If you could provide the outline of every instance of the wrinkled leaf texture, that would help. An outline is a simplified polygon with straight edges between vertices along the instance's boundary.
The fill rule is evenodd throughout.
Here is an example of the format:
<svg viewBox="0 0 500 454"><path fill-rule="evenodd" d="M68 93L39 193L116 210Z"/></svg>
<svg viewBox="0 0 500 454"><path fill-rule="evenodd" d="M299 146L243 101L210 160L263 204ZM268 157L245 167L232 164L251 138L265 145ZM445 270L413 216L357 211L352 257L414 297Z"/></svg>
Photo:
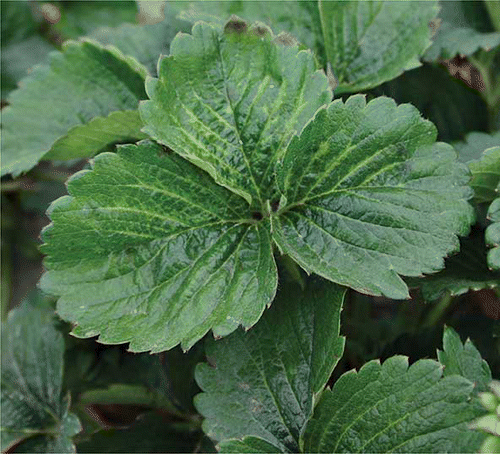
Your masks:
<svg viewBox="0 0 500 454"><path fill-rule="evenodd" d="M159 79L148 78L146 88L150 99L139 106L146 132L165 147L148 142L119 148L117 154L105 153L95 157L94 170L77 174L68 185L69 196L54 202L50 214L54 223L44 234L47 270L41 282L44 289L59 296L58 313L76 324L74 334L84 337L99 335L104 343L130 342L131 351L162 351L180 343L187 349L211 329L217 337L229 334L240 324L248 328L254 325L275 296L277 275L272 243L306 270L365 293L406 299L409 291L398 274L413 276L435 272L443 267L443 257L458 249L457 234L465 234L473 218L466 165L457 164L454 149L436 141L436 128L411 105L398 106L389 98L379 98L367 103L361 95L324 105L332 98L325 74L316 70L312 53L274 42L268 28L231 19L223 32L208 24L196 23L191 35L179 34L172 43L170 56L160 61Z"/></svg>

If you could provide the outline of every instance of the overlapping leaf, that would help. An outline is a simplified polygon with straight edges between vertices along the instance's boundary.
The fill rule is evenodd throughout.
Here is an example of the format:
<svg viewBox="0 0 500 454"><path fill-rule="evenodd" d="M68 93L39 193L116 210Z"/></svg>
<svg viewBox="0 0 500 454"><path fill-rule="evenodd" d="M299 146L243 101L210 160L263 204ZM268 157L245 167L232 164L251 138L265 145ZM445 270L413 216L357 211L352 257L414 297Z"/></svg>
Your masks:
<svg viewBox="0 0 500 454"><path fill-rule="evenodd" d="M371 88L396 77L404 71L420 66L419 57L430 44L431 31L428 24L436 17L438 10L437 1L421 2L418 8L411 2L364 1L360 2L326 1L319 0L319 5L327 59L338 82L336 93L350 93Z"/></svg>
<svg viewBox="0 0 500 454"><path fill-rule="evenodd" d="M343 353L344 339L339 336L340 314L345 290L333 284L318 281L310 282L303 292L297 284L289 284L282 289L270 310L266 312L258 324L247 333L239 331L222 340L209 342L206 350L209 361L215 365L200 364L197 369L196 379L204 392L196 397L195 405L205 417L204 430L211 437L222 442L221 448L227 452L231 449L249 449L258 451L273 447L279 451L298 452L300 433L312 412L315 396L323 389L334 367ZM233 438L243 441L227 441Z"/></svg>
<svg viewBox="0 0 500 454"><path fill-rule="evenodd" d="M303 451L328 453L347 452L476 452L484 436L468 429L468 425L477 415L477 407L469 402L474 385L471 381L458 375L443 377L443 368L438 362L431 360L421 360L408 367L408 358L400 356L388 358L382 365L377 361L370 361L358 371L347 372L339 378L331 391L325 391L315 409L314 415L307 425L304 436Z"/></svg>
<svg viewBox="0 0 500 454"><path fill-rule="evenodd" d="M500 183L500 146L485 149L479 159L467 162L472 174L472 179L470 185L473 187L475 195L475 199L478 203L485 202L491 202L498 194L497 188Z"/></svg>
<svg viewBox="0 0 500 454"><path fill-rule="evenodd" d="M484 151L490 148L496 147L500 145L500 131L497 131L490 134L482 132L473 131L466 136L464 141L454 143L453 145L458 152L458 157L459 161L466 163L473 161L480 160Z"/></svg>
<svg viewBox="0 0 500 454"><path fill-rule="evenodd" d="M298 48L274 44L269 30L259 25L251 27L241 21L229 21L223 34L214 27L201 23L194 25L191 35L178 35L171 45L171 55L161 61L159 79L147 79L146 89L151 100L141 104L140 111L145 124L144 132L209 173L217 183L230 189L244 198L257 210L264 210L267 201L277 197L273 181L274 163L283 152L293 135L298 133L318 108L332 99L324 73L316 71L312 53L305 51L298 52Z"/></svg>
<svg viewBox="0 0 500 454"><path fill-rule="evenodd" d="M55 202L49 212L54 224L44 233L46 265L49 270L42 279L43 289L60 296L57 307L58 312L64 319L78 323L73 333L84 338L100 334L100 341L106 343L129 342L132 351L163 351L181 343L187 349L211 329L217 335L229 334L240 324L248 327L253 325L274 296L277 276L272 250L268 222L255 223L245 201L219 186L205 173L181 158L155 144L145 142L134 146L122 146L117 154L105 153L96 156L93 171L79 173L67 184L70 195Z"/></svg>
<svg viewBox="0 0 500 454"><path fill-rule="evenodd" d="M433 43L426 53L424 58L428 61L453 58L457 55L465 56L473 54L479 49L489 50L500 44L500 32L495 31L491 23L487 8L483 2L472 2L464 0L458 1L440 1L441 8L439 16L442 22L433 40Z"/></svg>
<svg viewBox="0 0 500 454"><path fill-rule="evenodd" d="M478 290L497 287L500 283L500 273L488 269L487 260L487 249L485 243L484 235L482 231L474 231L469 237L461 240L460 252L446 260L444 270L432 275L427 276L422 279L408 279L409 285L421 288L424 298L429 301L437 300L445 292L449 292L453 296L460 295L465 293L470 290Z"/></svg>
<svg viewBox="0 0 500 454"><path fill-rule="evenodd" d="M437 1L422 2L417 9L409 2L394 2L374 1L352 2L324 1L288 1L286 9L278 2L254 1L248 2L226 1L224 2L181 2L176 7L185 11L180 16L188 21L203 20L219 23L234 14L251 21L261 21L272 27L275 34L284 31L289 33L301 43L315 51L322 65L326 66L328 62L338 85L335 92L348 93L366 90L396 77L404 71L419 66L419 58L430 44L431 31L428 24L438 14Z"/></svg>
<svg viewBox="0 0 500 454"><path fill-rule="evenodd" d="M278 171L278 183L285 202L272 219L273 238L283 252L289 255L306 270L365 293L386 295L398 299L407 297L407 287L398 275L414 276L437 271L443 267L443 256L459 249L456 234L466 234L474 215L466 200L470 197L467 168L455 162L456 154L450 145L435 142L436 131L432 123L423 120L412 105L397 106L389 98L378 98L366 104L364 97L357 95L348 99L346 103L335 101L326 109L321 109L300 135L292 140Z"/></svg>
<svg viewBox="0 0 500 454"><path fill-rule="evenodd" d="M443 375L446 376L458 375L468 379L475 384L475 392L487 391L487 385L491 382L492 378L491 372L486 361L482 359L481 355L469 338L463 345L459 336L451 327L445 327L443 335L443 350L438 352L438 359L441 364L445 366Z"/></svg>
<svg viewBox="0 0 500 454"><path fill-rule="evenodd" d="M492 224L487 227L485 234L485 242L493 248L488 251L487 259L488 265L491 269L500 270L500 197L497 197L491 204L488 211L488 217L492 223ZM500 183L496 192L500 194Z"/></svg>
<svg viewBox="0 0 500 454"><path fill-rule="evenodd" d="M70 156L83 156L80 147L83 143L87 156L94 154L106 145L105 140L117 141L141 137L139 131L140 125L137 118L124 121L124 117L108 116L113 111L136 110L140 99L145 99L144 80L146 69L130 57L125 57L115 48L106 49L96 43L86 42L66 42L63 47L63 52L55 52L51 54L50 66L40 66L35 68L32 73L23 80L19 89L11 93L9 100L10 104L2 112L2 175L11 173L15 176L32 168L54 144L59 139L67 134L78 136L66 138L78 150L71 150ZM81 130L77 126L88 123L94 117L105 117ZM55 159L67 159L63 152L55 154L55 149L51 157ZM111 136L105 137L101 131L102 128L112 131ZM86 135L88 143L80 139L82 134Z"/></svg>
<svg viewBox="0 0 500 454"><path fill-rule="evenodd" d="M2 369L1 392L1 443L3 451L20 442L21 452L27 445L38 447L30 452L76 452L71 438L80 431L80 425L77 417L68 412L68 403L62 394L64 341L61 334L53 327L52 312L25 306L12 310L2 327Z"/></svg>

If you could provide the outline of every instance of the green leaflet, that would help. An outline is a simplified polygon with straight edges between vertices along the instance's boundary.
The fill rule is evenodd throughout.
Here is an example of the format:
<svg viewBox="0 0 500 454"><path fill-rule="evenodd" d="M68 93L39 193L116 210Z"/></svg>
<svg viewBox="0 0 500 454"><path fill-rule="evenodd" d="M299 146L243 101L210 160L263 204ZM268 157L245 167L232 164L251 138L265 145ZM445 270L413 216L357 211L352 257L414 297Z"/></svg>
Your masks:
<svg viewBox="0 0 500 454"><path fill-rule="evenodd" d="M405 71L420 66L419 57L430 44L431 31L429 25L438 13L437 1L420 2L417 9L412 1L391 2L385 1L319 1L319 5L326 55L338 84L335 93L349 93L369 89L394 78Z"/></svg>
<svg viewBox="0 0 500 454"><path fill-rule="evenodd" d="M486 361L481 358L481 355L469 338L463 345L459 336L451 327L445 327L443 335L443 351L438 350L438 359L441 364L445 366L443 374L445 376L459 375L469 380L474 383L475 387L474 389L475 393L487 390L487 385L491 382L492 378L491 372Z"/></svg>
<svg viewBox="0 0 500 454"><path fill-rule="evenodd" d="M434 143L436 134L434 126L421 118L417 110L411 105L396 106L389 98L378 98L366 104L364 97L356 95L343 102L335 101L326 109L320 110L299 136L292 140L278 169L277 178L284 202L272 219L273 238L283 252L289 255L306 270L365 293L382 294L397 299L408 297L407 287L398 275L414 276L437 271L443 267L443 256L458 249L457 234L465 234L474 218L472 207L467 202L470 192L466 167L455 162L456 156L452 147L443 143Z"/></svg>
<svg viewBox="0 0 500 454"><path fill-rule="evenodd" d="M456 55L465 56L471 55L480 49L490 50L500 44L500 32L496 32L492 24L487 8L483 2L474 2L463 0L458 1L440 1L441 8L439 16L442 22L439 27L436 34L433 39L433 43L424 56L425 60L430 61L435 61L439 59L449 59L455 57Z"/></svg>
<svg viewBox="0 0 500 454"><path fill-rule="evenodd" d="M453 145L458 152L458 157L459 161L469 164L472 161L480 160L485 150L496 147L500 144L500 130L489 134L475 131L468 134L467 135L464 141L454 143Z"/></svg>
<svg viewBox="0 0 500 454"><path fill-rule="evenodd" d="M76 416L68 412L68 403L62 394L64 339L54 326L53 315L51 311L31 307L26 304L11 311L8 318L2 325L2 357L1 402L2 421L1 430L1 448L3 453L15 444L21 442L19 448L28 452L76 452L71 438L82 429ZM38 449L27 449L26 446L36 446Z"/></svg>
<svg viewBox="0 0 500 454"><path fill-rule="evenodd" d="M472 173L472 179L470 184L474 190L475 195L475 199L478 203L485 202L490 202L497 197L498 193L497 187L500 183L500 146L496 146L485 150L477 160L470 161L467 163Z"/></svg>
<svg viewBox="0 0 500 454"><path fill-rule="evenodd" d="M419 360L408 368L408 358L400 356L388 358L382 365L377 361L370 361L358 371L347 372L338 379L331 391L327 390L323 393L306 428L303 439L303 452L335 453L340 452L475 452L479 447L483 436L468 429L468 425L478 414L477 406L471 404L469 400L474 384L459 375L443 377L443 368L438 362L431 360Z"/></svg>
<svg viewBox="0 0 500 454"><path fill-rule="evenodd" d="M203 424L204 432L221 443L221 450L244 449L258 450L270 445L282 452L297 452L301 432L312 412L315 398L322 390L343 353L344 338L339 335L340 323L340 313L346 289L319 279L311 279L304 291L295 283L284 285L272 306L263 316L257 325L246 333L239 331L219 341L208 340L206 351L207 356L214 365L200 364L196 371L196 380L204 392L195 397L195 406L206 418ZM234 438L242 439L246 435L254 440L246 438L241 442L227 441Z"/></svg>
<svg viewBox="0 0 500 454"><path fill-rule="evenodd" d="M488 211L488 217L492 223L487 228L485 234L485 242L493 248L488 251L487 260L488 265L491 269L500 270L500 197L497 197L491 204ZM500 184L495 192L500 193ZM500 276L499 281L500 283Z"/></svg>
<svg viewBox="0 0 500 454"><path fill-rule="evenodd" d="M115 48L107 49L95 43L85 41L81 42L71 42L64 43L62 52L52 52L49 66L37 66L31 74L21 81L21 87L10 94L10 105L2 110L2 175L11 173L15 176L32 169L57 140L69 133L71 137L75 132L74 127L86 124L94 117L107 117L111 112L125 110L136 110L140 99L145 99L144 80L147 70L131 57L125 57ZM117 121L116 115L99 120L94 130L90 124L85 129L85 134L90 135L90 143L96 137L102 140L101 127L115 129ZM116 130L110 139L114 142L131 138L140 138L136 120L130 123L131 131L121 130L118 135ZM70 159L73 155L82 156L81 150L69 150ZM67 159L64 154L54 151L53 157L59 159ZM74 137L68 141L79 148L81 141L70 142ZM96 152L95 147L87 145L92 153ZM103 147L108 144L99 142Z"/></svg>
<svg viewBox="0 0 500 454"><path fill-rule="evenodd" d="M209 173L216 182L243 197L257 210L264 210L267 201L276 199L277 195L273 182L274 163L283 153L293 135L299 132L318 108L331 100L326 76L315 68L314 56L308 51L298 51L297 47L290 47L273 43L271 33L262 25L249 26L236 20L227 24L222 34L210 25L199 23L194 26L191 35L179 34L172 43L170 56L160 62L159 79L147 79L146 90L151 100L141 103L140 112L146 125L143 131Z"/></svg>
<svg viewBox="0 0 500 454"><path fill-rule="evenodd" d="M153 143L143 142L135 146L119 147L118 154L104 153L95 157L94 170L77 173L68 184L69 196L56 200L49 211L54 224L44 234L47 272L42 279L42 289L60 296L56 310L65 319L76 323L74 334L81 337L90 337L99 334L102 343L130 342L131 351L163 351L180 343L187 349L211 329L218 337L230 333L240 324L248 328L258 320L264 309L273 299L277 282L276 266L272 255L269 222L254 222L246 202L214 183L209 176L178 156Z"/></svg>
<svg viewBox="0 0 500 454"><path fill-rule="evenodd" d="M500 283L500 273L494 270L488 269L487 260L487 250L484 235L482 231L473 231L469 237L462 239L459 253L446 259L445 264L445 268L439 272L421 279L412 278L408 279L410 287L421 287L424 298L428 301L434 301L441 297L443 293L449 291L452 296L461 295L470 290L478 290L497 287Z"/></svg>
<svg viewBox="0 0 500 454"><path fill-rule="evenodd" d="M324 67L329 63L332 84L336 86L336 93L349 93L366 90L396 77L404 71L420 66L419 58L430 44L431 31L429 24L436 16L438 12L437 1L421 2L416 9L411 1L396 2L370 1L365 0L361 2L333 1L287 1L287 8L283 8L280 2L252 1L177 2L176 8L182 10L181 17L192 22L199 20L214 22L220 25L233 13L249 21L260 21L271 27L275 33L286 32L284 39L289 39L289 33L302 44L313 50Z"/></svg>

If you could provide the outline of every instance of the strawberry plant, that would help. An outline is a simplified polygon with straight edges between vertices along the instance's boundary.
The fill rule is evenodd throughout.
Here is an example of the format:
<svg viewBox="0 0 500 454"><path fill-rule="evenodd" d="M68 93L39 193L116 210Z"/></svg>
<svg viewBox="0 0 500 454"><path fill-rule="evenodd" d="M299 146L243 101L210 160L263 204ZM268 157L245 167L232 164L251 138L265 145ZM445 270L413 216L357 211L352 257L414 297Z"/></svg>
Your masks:
<svg viewBox="0 0 500 454"><path fill-rule="evenodd" d="M2 87L2 390L1 444L4 452L455 452L490 452L498 446L496 379L500 379L500 132L500 12L497 2L383 2L267 2L215 2L130 2L2 2ZM29 255L38 289L25 295L14 285ZM39 221L28 236L28 215Z"/></svg>

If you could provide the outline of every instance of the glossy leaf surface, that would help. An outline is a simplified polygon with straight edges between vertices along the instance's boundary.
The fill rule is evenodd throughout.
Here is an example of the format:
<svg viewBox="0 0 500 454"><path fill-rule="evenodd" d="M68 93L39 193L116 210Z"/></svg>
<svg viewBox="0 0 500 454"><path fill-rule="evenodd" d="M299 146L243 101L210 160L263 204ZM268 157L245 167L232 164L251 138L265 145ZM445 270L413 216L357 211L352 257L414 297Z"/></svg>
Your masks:
<svg viewBox="0 0 500 454"><path fill-rule="evenodd" d="M366 104L364 97L357 95L348 99L346 103L335 101L326 109L320 110L299 137L293 139L278 170L277 180L285 202L272 219L273 238L283 252L289 255L306 270L365 293L400 299L407 297L407 287L398 275L414 276L437 271L443 267L443 256L458 249L457 234L466 234L475 215L466 200L470 197L467 168L455 162L456 154L450 145L435 142L436 132L433 124L422 119L413 105L396 106L389 98L378 98Z"/></svg>
<svg viewBox="0 0 500 454"><path fill-rule="evenodd" d="M420 2L417 9L412 2L360 1L319 1L319 6L327 59L338 82L335 93L350 93L371 88L396 77L404 71L420 66L419 57L430 44L431 31L428 24L436 17L438 10L437 1Z"/></svg>
<svg viewBox="0 0 500 454"><path fill-rule="evenodd" d="M199 23L194 26L191 35L178 35L172 43L170 56L160 62L159 79L148 79L146 87L150 100L141 104L140 111L145 124L144 132L209 173L216 182L245 198L255 209L262 209L267 201L277 197L273 181L274 163L283 153L292 136L300 131L318 108L332 99L326 76L315 68L313 55L308 51L298 51L297 47L290 47L273 43L270 31L261 25L250 26L243 22L236 20L228 22L223 33L210 25Z"/></svg>
<svg viewBox="0 0 500 454"><path fill-rule="evenodd" d="M345 289L330 283L317 280L309 283L303 292L297 284L288 284L282 289L270 310L265 313L257 325L246 333L239 331L222 340L208 342L206 351L208 360L215 365L200 364L197 369L196 379L204 392L195 398L195 406L205 417L204 430L210 437L226 443L231 438L255 437L259 440L244 440L236 445L261 449L257 446L269 444L281 451L297 452L301 432L312 411L315 395L321 391L328 380L333 369L343 353L344 339L339 336L340 315ZM234 442L228 442L232 449Z"/></svg>
<svg viewBox="0 0 500 454"><path fill-rule="evenodd" d="M491 372L486 361L482 359L481 354L468 338L464 344L455 330L449 327L445 327L443 335L443 351L438 350L438 360L444 367L443 376L449 376L458 375L468 379L475 384L475 392L482 392L488 390L487 385L491 382L492 378Z"/></svg>
<svg viewBox="0 0 500 454"><path fill-rule="evenodd" d="M50 65L36 67L31 74L21 81L21 87L10 95L9 104L2 112L2 175L12 173L14 177L32 168L53 145L56 140L66 135L73 127L88 123L94 117L105 117L113 111L137 109L139 99L145 99L144 80L146 69L130 57L125 57L115 49L106 49L94 43L88 42L66 42L63 47L63 52L55 52L51 54ZM125 138L137 133L137 121L129 133L125 134ZM102 127L110 127L109 118L100 120ZM90 126L86 131L93 131Z"/></svg>
<svg viewBox="0 0 500 454"><path fill-rule="evenodd" d="M56 307L63 319L76 323L74 334L81 337L100 335L99 340L104 343L130 342L131 351L160 351L169 349L181 342L184 348L189 348L209 330L220 336L230 333L240 324L248 328L255 323L274 296L277 278L276 266L272 254L268 221L255 223L244 200L215 184L207 174L176 155L149 141L120 148L118 154L104 153L95 157L94 170L77 173L68 184L69 196L56 200L49 211L54 224L44 234L47 272L42 279L42 287L50 293L61 296Z"/></svg>
<svg viewBox="0 0 500 454"><path fill-rule="evenodd" d="M2 418L1 431L1 450L6 450L15 444L36 443L39 450L34 452L76 452L71 438L80 431L80 425L77 417L68 412L68 403L62 394L64 341L62 335L54 328L52 312L24 305L11 311L8 318L2 325L2 360L1 405Z"/></svg>
<svg viewBox="0 0 500 454"><path fill-rule="evenodd" d="M469 401L473 386L470 381L458 375L443 377L443 368L438 362L431 360L421 360L408 367L408 358L400 356L388 358L382 365L377 361L370 361L358 371L347 372L338 379L332 390L323 393L305 430L303 451L328 453L347 452L473 452L478 448L483 436L468 429L468 425L476 416L476 409Z"/></svg>

